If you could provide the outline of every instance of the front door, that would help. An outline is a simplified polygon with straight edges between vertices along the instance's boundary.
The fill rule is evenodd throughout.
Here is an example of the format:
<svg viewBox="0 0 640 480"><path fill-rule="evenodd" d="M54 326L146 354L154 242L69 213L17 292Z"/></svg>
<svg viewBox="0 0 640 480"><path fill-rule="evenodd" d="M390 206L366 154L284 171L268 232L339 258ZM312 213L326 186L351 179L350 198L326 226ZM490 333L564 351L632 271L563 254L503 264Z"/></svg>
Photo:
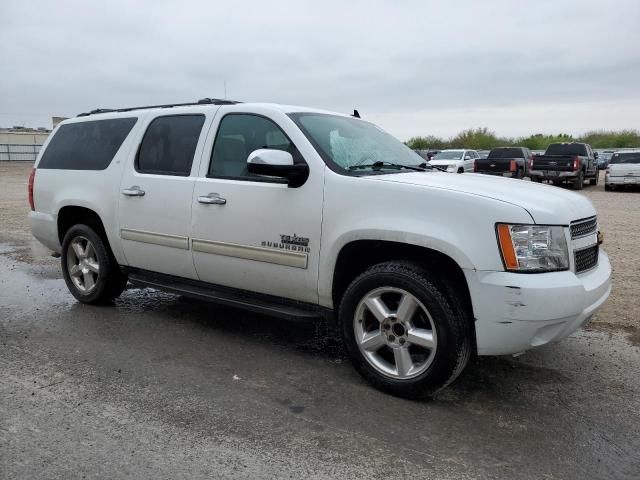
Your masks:
<svg viewBox="0 0 640 480"><path fill-rule="evenodd" d="M128 265L147 270L189 278L196 278L189 242L191 215L191 204L195 178L191 171L196 172L200 162L194 162L194 158L200 158L204 140L199 141L206 122L205 114L166 115L147 118L148 126L135 156L125 167L121 183L121 195L119 203L119 233Z"/></svg>
<svg viewBox="0 0 640 480"><path fill-rule="evenodd" d="M261 148L275 148L289 151L297 162L304 162L301 154L285 132L292 127L282 118L280 127L273 119L253 113L225 113L221 106L218 132L206 144L212 144L210 158L204 156L199 177L196 181L193 197L192 218L192 244L194 261L199 279L210 283L309 302L317 302L318 267L322 210L323 169L312 168L306 182L298 188L290 188L283 180L252 175L247 172L247 158L252 151Z"/></svg>

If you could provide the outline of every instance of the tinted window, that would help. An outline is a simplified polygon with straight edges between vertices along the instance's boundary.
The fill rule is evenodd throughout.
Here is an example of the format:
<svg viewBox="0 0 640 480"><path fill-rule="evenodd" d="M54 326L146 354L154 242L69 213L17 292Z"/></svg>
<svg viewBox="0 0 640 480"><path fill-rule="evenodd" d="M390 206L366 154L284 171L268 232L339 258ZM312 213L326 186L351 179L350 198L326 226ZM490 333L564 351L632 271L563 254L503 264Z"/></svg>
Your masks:
<svg viewBox="0 0 640 480"><path fill-rule="evenodd" d="M492 149L488 157L490 159L510 158L524 158L524 154L522 149L518 148L500 148L496 149Z"/></svg>
<svg viewBox="0 0 640 480"><path fill-rule="evenodd" d="M612 155L610 162L612 164L618 164L625 163L629 164L634 162L635 164L640 163L640 152L633 152L631 153L616 153Z"/></svg>
<svg viewBox="0 0 640 480"><path fill-rule="evenodd" d="M114 119L89 121L62 125L55 133L41 159L38 168L49 169L98 170L106 169L136 122L137 118L119 118Z"/></svg>
<svg viewBox="0 0 640 480"><path fill-rule="evenodd" d="M247 159L250 153L261 148L277 149L287 151L296 157L295 148L284 133L275 123L268 119L260 116L248 114L229 114L224 117L220 124L214 145L209 172L209 176L222 177L251 177L247 170Z"/></svg>
<svg viewBox="0 0 640 480"><path fill-rule="evenodd" d="M136 167L139 172L146 173L185 176L190 174L192 162L202 127L205 119L204 115L176 115L160 117L153 120L148 127L139 150Z"/></svg>
<svg viewBox="0 0 640 480"><path fill-rule="evenodd" d="M547 155L567 155L588 156L586 146L585 144L550 144L545 153Z"/></svg>

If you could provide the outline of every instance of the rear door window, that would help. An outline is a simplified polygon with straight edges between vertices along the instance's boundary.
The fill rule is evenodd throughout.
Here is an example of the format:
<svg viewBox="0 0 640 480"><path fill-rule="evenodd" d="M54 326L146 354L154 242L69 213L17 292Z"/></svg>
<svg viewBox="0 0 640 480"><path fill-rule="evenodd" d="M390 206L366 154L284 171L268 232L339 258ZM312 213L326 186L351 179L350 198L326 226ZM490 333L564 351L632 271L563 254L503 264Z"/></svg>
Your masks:
<svg viewBox="0 0 640 480"><path fill-rule="evenodd" d="M138 118L118 118L114 119L98 120L73 123L60 126L49 143L38 165L42 169L100 170L107 168L136 122Z"/></svg>
<svg viewBox="0 0 640 480"><path fill-rule="evenodd" d="M204 115L176 115L157 117L149 125L140 146L136 161L136 170L141 173L182 176L189 176L196 148L205 119Z"/></svg>

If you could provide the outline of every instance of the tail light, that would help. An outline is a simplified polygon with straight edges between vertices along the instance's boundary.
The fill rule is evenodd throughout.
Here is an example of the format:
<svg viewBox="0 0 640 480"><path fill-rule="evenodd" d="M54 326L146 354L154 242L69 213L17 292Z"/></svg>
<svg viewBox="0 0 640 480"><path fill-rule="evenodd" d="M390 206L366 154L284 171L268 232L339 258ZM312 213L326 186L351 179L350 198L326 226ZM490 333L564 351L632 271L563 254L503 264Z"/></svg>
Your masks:
<svg viewBox="0 0 640 480"><path fill-rule="evenodd" d="M28 181L28 199L31 210L34 211L35 209L33 191L36 170L34 167L31 171Z"/></svg>
<svg viewBox="0 0 640 480"><path fill-rule="evenodd" d="M580 160L581 159L577 156L576 155L573 159L573 168L575 171L579 170L580 164L579 166Z"/></svg>
<svg viewBox="0 0 640 480"><path fill-rule="evenodd" d="M516 160L512 159L511 161L510 159L510 170L511 172L515 172L517 168Z"/></svg>

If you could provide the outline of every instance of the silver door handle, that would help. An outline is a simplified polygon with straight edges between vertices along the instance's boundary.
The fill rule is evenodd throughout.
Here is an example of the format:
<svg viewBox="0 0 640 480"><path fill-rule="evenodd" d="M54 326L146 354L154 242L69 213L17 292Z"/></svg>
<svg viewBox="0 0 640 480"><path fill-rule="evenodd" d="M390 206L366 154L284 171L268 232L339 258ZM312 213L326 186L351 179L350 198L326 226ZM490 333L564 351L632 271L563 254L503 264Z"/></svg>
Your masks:
<svg viewBox="0 0 640 480"><path fill-rule="evenodd" d="M133 186L127 189L122 189L122 193L127 196L143 196L145 195L145 191L140 189L140 187L136 185Z"/></svg>
<svg viewBox="0 0 640 480"><path fill-rule="evenodd" d="M212 193L203 196L199 196L197 199L199 203L206 204L225 205L227 201L225 198L220 197L220 195L216 193Z"/></svg>

